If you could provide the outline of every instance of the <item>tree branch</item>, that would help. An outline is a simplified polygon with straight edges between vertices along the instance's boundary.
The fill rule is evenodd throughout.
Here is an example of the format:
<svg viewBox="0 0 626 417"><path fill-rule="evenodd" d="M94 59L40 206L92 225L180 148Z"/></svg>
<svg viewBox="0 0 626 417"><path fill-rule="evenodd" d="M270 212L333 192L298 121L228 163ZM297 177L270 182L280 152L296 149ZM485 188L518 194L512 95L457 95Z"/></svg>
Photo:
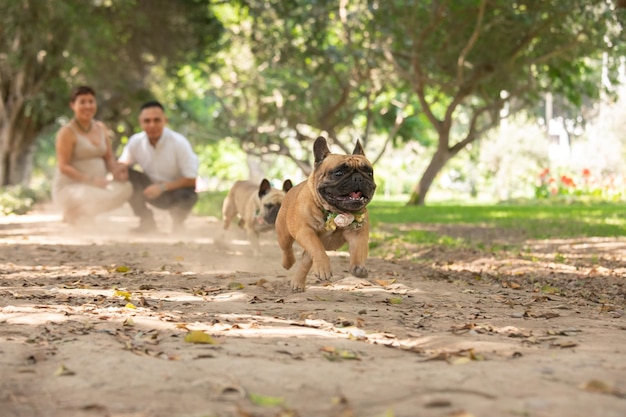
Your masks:
<svg viewBox="0 0 626 417"><path fill-rule="evenodd" d="M396 137L406 118L403 114L403 112L407 105L407 103L402 103L399 107L398 113L394 121L394 125L387 137L383 146L377 156L370 160L374 166L382 157L386 151L389 144Z"/></svg>
<svg viewBox="0 0 626 417"><path fill-rule="evenodd" d="M459 56L457 62L457 83L461 86L463 83L463 70L467 56L475 44L479 36L481 30L486 4L486 0L481 0L481 1L475 27L473 32Z"/></svg>

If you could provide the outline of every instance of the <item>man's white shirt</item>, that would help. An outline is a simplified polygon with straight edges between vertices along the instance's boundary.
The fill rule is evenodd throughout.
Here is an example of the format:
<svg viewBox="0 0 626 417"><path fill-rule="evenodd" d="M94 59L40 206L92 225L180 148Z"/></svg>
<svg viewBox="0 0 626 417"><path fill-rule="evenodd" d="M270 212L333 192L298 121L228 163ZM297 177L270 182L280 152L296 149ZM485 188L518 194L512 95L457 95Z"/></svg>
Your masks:
<svg viewBox="0 0 626 417"><path fill-rule="evenodd" d="M118 160L131 166L135 164L139 165L144 173L155 183L175 180L181 177L196 178L198 173L199 161L188 140L182 135L166 127L163 132L155 147L151 145L147 134L142 132L132 135Z"/></svg>

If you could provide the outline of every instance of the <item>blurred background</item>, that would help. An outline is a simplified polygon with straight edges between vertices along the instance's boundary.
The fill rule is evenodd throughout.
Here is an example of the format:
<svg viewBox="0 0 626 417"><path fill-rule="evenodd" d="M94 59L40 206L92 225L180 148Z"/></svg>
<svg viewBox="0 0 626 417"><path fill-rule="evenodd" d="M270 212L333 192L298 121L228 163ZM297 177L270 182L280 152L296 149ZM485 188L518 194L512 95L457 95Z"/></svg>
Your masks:
<svg viewBox="0 0 626 417"><path fill-rule="evenodd" d="M99 108L97 117L112 128L116 153L132 134L140 130L137 119L140 104L154 98L165 104L170 126L188 137L201 159L199 188L207 205L218 202L235 180L269 178L278 187L284 178L302 181L311 170L313 140L320 135L327 137L334 152L350 153L358 138L375 167L377 198L418 206L441 201L488 204L500 202L540 200L621 201L625 198L626 114L625 1L611 0L375 0L261 0L239 1L199 0L17 0L0 2L0 208L4 214L27 212L35 203L49 198L50 183L55 167L54 138L58 128L70 119L69 96L72 87L85 84L96 88ZM210 209L199 204L199 213Z"/></svg>

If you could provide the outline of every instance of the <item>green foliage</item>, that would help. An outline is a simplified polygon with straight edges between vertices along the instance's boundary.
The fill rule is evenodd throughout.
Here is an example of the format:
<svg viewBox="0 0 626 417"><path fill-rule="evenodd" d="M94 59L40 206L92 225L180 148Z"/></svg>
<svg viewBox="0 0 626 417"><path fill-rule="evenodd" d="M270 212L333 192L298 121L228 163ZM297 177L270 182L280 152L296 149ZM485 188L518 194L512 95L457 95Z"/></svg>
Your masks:
<svg viewBox="0 0 626 417"><path fill-rule="evenodd" d="M225 2L210 0L178 1L165 0L125 1L20 0L0 2L0 78L9 81L1 86L8 120L18 124L4 130L15 157L2 156L0 164L12 161L30 167L17 156L28 155L34 137L44 138L68 115L67 98L69 87L83 82L97 87L101 118L122 138L135 132L138 102L155 97L165 102L172 127L187 135L201 155L204 177L223 182L247 177L243 164L228 164L226 148L238 146L248 155L274 163L272 175L279 178L284 165L280 159L263 159L267 154L292 160L305 174L310 167L310 138L324 133L336 146L349 151L356 137L361 137L371 160L396 145L407 155L405 144L420 145L419 158L408 155L382 178L397 178L405 170L418 179L429 157L446 164L498 122L501 109L524 109L543 115L541 100L545 92L555 93L555 110L568 108L567 114L589 107L605 88L600 72L615 82L624 49L623 14L605 0L548 0L534 3L503 0L434 1L430 0L367 1L253 0ZM514 156L519 147L510 147L525 138L504 136L497 144ZM37 165L49 163L52 148L45 142ZM515 165L503 160L489 169L492 176ZM459 169L457 178L477 184L475 178ZM26 80L19 85L38 87L24 92L12 80ZM416 196L424 200L430 186L425 184ZM22 109L11 109L12 103L25 103ZM9 141L24 138L19 147ZM214 145L228 137L231 143ZM433 157L435 148L446 151ZM397 182L383 186L391 190Z"/></svg>
<svg viewBox="0 0 626 417"><path fill-rule="evenodd" d="M397 140L430 139L429 135L420 135L424 120L420 119L417 102L406 105L411 98L401 91L394 91L389 82L391 67L378 58L379 50L367 48L370 42L364 28L370 16L366 2L346 3L347 11L339 10L336 2L299 0L285 2L280 0L260 1L245 1L240 8L237 2L217 6L217 14L227 30L228 48L224 48L216 58L224 66L209 77L210 92L220 104L213 123L226 136L236 138L247 153L258 156L269 153L279 154L294 160L306 174L310 169L310 147L313 139L321 132L344 151L350 151L357 136L366 148L374 136ZM397 133L393 133L395 123L401 123Z"/></svg>
<svg viewBox="0 0 626 417"><path fill-rule="evenodd" d="M421 204L437 174L448 161L490 129L498 125L503 109L510 113L522 109L535 109L545 93L551 92L578 109L585 99L597 99L604 88L601 77L600 63L604 62L604 71L614 77L619 71L624 45L623 30L623 13L614 11L610 2L603 0L551 0L530 4L505 0L434 1L407 0L386 2L384 7L372 8L372 17L366 31L373 34L374 43L394 65L394 75L399 78L398 88L410 88L419 99L422 111L438 134L438 147L412 199Z"/></svg>
<svg viewBox="0 0 626 417"><path fill-rule="evenodd" d="M76 85L89 84L97 90L99 106L98 118L108 123L118 136L128 136L135 131L135 118L140 102L154 97L153 84L175 80L177 69L183 64L212 53L222 28L211 12L211 0L199 0L180 2L165 0L135 1L117 0L97 1L49 0L0 1L0 74L1 124L0 142L5 143L0 160L0 184L14 184L23 182L30 177L30 151L34 142L65 121L70 112L68 105L70 89ZM167 77L166 81L150 76L158 70Z"/></svg>
<svg viewBox="0 0 626 417"><path fill-rule="evenodd" d="M17 186L12 186L0 187L0 213L4 215L9 215L13 214L22 215L28 213L36 203L44 198L42 191L19 185Z"/></svg>
<svg viewBox="0 0 626 417"><path fill-rule="evenodd" d="M246 159L246 155L236 143L228 139L214 143L208 144L202 147L198 147L198 155L202 163L199 169L199 174L201 177L214 178L218 178L229 183L236 180L248 178L247 167L245 163Z"/></svg>
<svg viewBox="0 0 626 417"><path fill-rule="evenodd" d="M198 194L199 199L194 207L193 211L196 215L215 217L221 220L222 214L221 215L222 205L228 191L205 191Z"/></svg>

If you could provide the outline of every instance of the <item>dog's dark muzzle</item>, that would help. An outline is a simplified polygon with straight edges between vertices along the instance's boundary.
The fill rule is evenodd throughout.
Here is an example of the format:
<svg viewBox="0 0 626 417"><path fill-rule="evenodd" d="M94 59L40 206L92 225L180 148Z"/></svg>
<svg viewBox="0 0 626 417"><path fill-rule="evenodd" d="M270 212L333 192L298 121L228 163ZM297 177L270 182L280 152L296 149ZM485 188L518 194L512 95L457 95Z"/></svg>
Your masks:
<svg viewBox="0 0 626 417"><path fill-rule="evenodd" d="M360 173L356 173L337 184L327 185L319 189L320 194L324 200L335 207L340 211L344 211L348 212L361 210L370 202L376 189L376 185L371 178Z"/></svg>
<svg viewBox="0 0 626 417"><path fill-rule="evenodd" d="M266 211L263 217L264 222L269 225L274 225L276 221L277 215L280 208L280 205L269 205L267 206L266 207Z"/></svg>

